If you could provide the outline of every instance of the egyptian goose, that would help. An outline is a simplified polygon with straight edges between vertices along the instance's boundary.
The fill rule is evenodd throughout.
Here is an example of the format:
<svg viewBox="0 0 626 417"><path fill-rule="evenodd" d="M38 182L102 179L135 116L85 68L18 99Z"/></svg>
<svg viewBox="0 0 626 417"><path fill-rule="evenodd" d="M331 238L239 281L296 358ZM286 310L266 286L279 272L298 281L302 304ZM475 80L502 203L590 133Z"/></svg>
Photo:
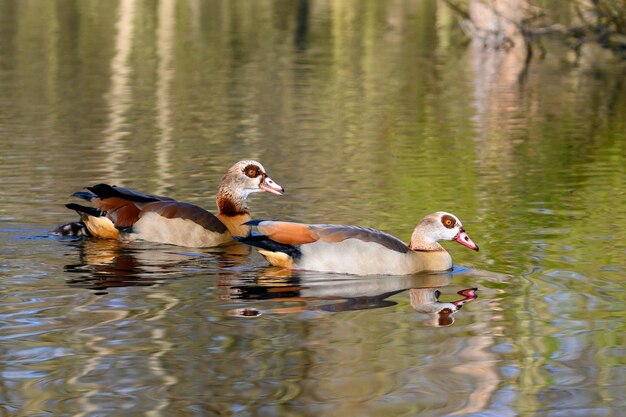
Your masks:
<svg viewBox="0 0 626 417"><path fill-rule="evenodd" d="M404 275L428 271L444 271L452 268L451 255L437 242L441 240L453 240L471 249L478 251L478 247L466 233L459 219L450 213L436 212L425 217L415 228L408 246L399 239L378 230L356 226L294 223L288 222L253 220L245 224L251 226L256 226L260 234L243 237L234 236L236 240L260 248L259 252L273 265L289 268L318 271L362 275L384 274L389 275Z"/></svg>
<svg viewBox="0 0 626 417"><path fill-rule="evenodd" d="M180 202L168 197L143 194L129 189L105 184L100 184L87 188L90 192L77 192L72 195L91 202L94 207L87 207L76 204L67 204L66 206L77 211L88 232L82 231L80 225L73 223L60 226L54 233L64 235L76 235L85 234L100 238L113 239L137 239L189 247L213 247L233 241L232 235L244 236L249 233L250 227L243 224L251 219L246 200L249 194L256 192L268 192L281 195L285 190L269 177L260 163L252 160L244 160L233 165L222 178L217 192L217 215L212 214L206 210L190 203Z"/></svg>

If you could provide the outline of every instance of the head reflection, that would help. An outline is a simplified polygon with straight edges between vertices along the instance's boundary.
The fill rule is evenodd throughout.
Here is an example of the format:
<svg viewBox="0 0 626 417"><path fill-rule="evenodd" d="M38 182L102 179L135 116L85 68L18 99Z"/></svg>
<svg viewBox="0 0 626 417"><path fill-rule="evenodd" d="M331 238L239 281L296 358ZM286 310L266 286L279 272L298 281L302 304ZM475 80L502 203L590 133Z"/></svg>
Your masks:
<svg viewBox="0 0 626 417"><path fill-rule="evenodd" d="M436 288L409 288L410 305L418 312L423 313L429 316L425 323L426 325L436 327L443 327L452 325L455 320L453 315L459 311L463 305L477 298L476 292L478 288L469 288L456 292L464 298L455 301L447 302L438 302L441 292Z"/></svg>

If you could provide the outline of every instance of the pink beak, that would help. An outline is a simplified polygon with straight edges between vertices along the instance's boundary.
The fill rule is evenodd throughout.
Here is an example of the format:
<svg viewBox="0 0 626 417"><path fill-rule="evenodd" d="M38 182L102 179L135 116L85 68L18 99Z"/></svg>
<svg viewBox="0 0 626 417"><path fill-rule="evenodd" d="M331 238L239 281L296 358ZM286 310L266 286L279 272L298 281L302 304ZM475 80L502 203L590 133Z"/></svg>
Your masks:
<svg viewBox="0 0 626 417"><path fill-rule="evenodd" d="M465 304L477 298L476 292L478 288L472 288L468 289L462 290L458 292L459 295L463 295L465 298L455 301L452 302L452 304L456 305L459 309Z"/></svg>
<svg viewBox="0 0 626 417"><path fill-rule="evenodd" d="M273 181L270 177L266 176L263 180L259 185L259 187L262 191L269 192L274 194L281 195L284 193L284 188L279 185Z"/></svg>
<svg viewBox="0 0 626 417"><path fill-rule="evenodd" d="M464 229L461 229L457 235L453 238L453 240L460 244L476 251L478 251L479 247L475 244L467 234Z"/></svg>

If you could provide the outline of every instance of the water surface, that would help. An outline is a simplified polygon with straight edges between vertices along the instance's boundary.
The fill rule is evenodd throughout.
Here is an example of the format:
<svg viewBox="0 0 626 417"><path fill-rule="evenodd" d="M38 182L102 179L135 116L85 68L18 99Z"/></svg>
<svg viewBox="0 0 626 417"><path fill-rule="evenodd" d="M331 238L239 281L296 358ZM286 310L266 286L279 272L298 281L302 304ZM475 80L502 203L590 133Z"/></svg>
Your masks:
<svg viewBox="0 0 626 417"><path fill-rule="evenodd" d="M523 57L464 45L453 15L440 2L277 1L48 2L1 0L0 5L0 309L0 416L196 415L323 416L618 416L625 407L624 278L626 274L626 66L600 50L587 50L579 62L557 47L524 70ZM191 249L143 242L121 243L52 237L48 231L77 216L63 208L71 193L95 182L108 182L156 194L165 194L213 209L217 183L229 165L242 158L257 158L287 191L284 196L255 195L249 200L254 217L314 222L355 224L382 229L406 241L421 216L440 209L456 213L481 251L477 253L447 242L456 266L450 273L404 277L356 277L306 272L288 272L267 267L260 256L243 248ZM436 312L450 301L463 306L454 314Z"/></svg>

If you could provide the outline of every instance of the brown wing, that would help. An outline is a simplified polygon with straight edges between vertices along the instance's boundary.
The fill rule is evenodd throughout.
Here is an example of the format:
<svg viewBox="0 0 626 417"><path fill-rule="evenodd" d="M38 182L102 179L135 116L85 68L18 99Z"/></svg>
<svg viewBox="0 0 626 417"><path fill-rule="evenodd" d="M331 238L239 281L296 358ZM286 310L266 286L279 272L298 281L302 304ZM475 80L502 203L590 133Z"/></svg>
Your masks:
<svg viewBox="0 0 626 417"><path fill-rule="evenodd" d="M218 233L225 233L228 229L216 216L204 209L192 204L175 201L159 201L145 204L141 209L139 216L140 217L147 213L155 213L165 218L172 219L178 218L192 221L206 229Z"/></svg>
<svg viewBox="0 0 626 417"><path fill-rule="evenodd" d="M93 206L107 213L107 217L113 221L116 227L130 227L139 219L144 206L152 202L161 201L176 201L168 197L149 195L137 192L131 189L103 184L98 184L86 188L94 194L86 198L92 202ZM75 193L76 196L83 198L82 193Z"/></svg>
<svg viewBox="0 0 626 417"><path fill-rule="evenodd" d="M141 210L131 201L115 197L103 199L95 198L91 200L93 206L98 208L102 211L106 211L108 216L114 223L116 227L130 227L139 219Z"/></svg>
<svg viewBox="0 0 626 417"><path fill-rule="evenodd" d="M280 243L289 244L301 244L310 243L320 240L326 242L339 242L349 239L358 239L367 242L371 242L379 244L389 249L403 253L407 253L409 249L405 243L398 239L386 233L373 229L355 226L315 224L314 225L285 222L262 221L257 227L260 233L265 234L273 240Z"/></svg>

